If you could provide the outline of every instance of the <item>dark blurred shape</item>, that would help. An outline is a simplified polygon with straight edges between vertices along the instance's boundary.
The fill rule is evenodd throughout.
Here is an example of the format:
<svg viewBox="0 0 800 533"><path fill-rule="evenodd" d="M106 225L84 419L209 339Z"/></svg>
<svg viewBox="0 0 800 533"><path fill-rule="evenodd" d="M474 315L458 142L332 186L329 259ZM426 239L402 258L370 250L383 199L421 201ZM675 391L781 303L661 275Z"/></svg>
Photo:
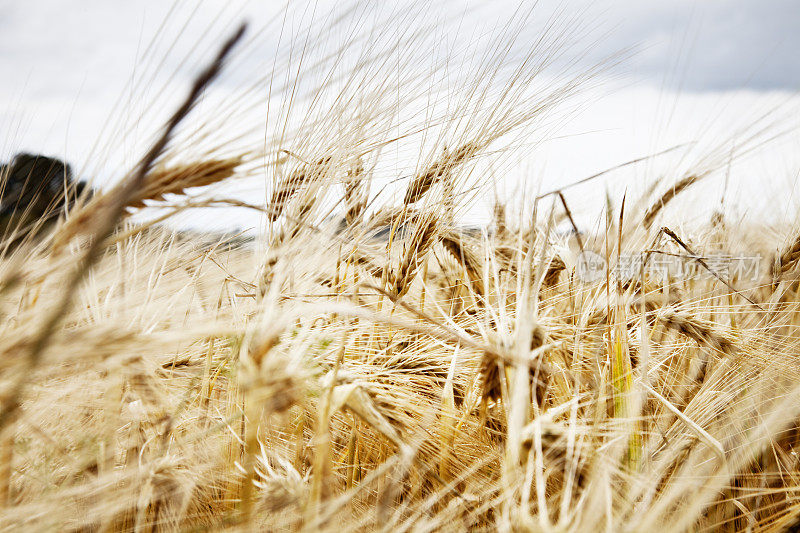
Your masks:
<svg viewBox="0 0 800 533"><path fill-rule="evenodd" d="M17 243L28 236L40 231L53 221L85 191L86 183L74 181L70 166L61 160L37 154L19 153L8 164L0 164L0 233L4 241L10 238Z"/></svg>

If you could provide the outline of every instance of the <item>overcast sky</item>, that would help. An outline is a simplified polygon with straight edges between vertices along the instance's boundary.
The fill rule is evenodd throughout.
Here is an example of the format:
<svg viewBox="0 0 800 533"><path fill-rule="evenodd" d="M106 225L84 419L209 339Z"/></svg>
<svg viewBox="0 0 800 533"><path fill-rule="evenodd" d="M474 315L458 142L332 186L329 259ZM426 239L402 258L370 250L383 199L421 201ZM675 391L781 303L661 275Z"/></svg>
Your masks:
<svg viewBox="0 0 800 533"><path fill-rule="evenodd" d="M560 5L568 12L583 10L607 35L597 46L598 55L633 46L637 50L627 66L644 80L659 84L666 75L671 83L680 83L690 91L721 90L741 88L797 90L800 79L800 2L793 0L671 0L664 2L643 2L639 0L540 0L538 10L545 15ZM110 70L112 75L129 74L132 65L124 61L135 56L137 48L160 24L173 5L169 0L3 0L0 4L0 66L5 74L0 82L4 93L18 87L21 80L29 81L28 90L33 95L75 92L83 78L94 82L93 70L101 67ZM196 17L211 19L227 4L229 13L241 12L255 19L272 11L266 7L277 2L209 0L200 3ZM512 10L516 2L505 0L494 0L492 9ZM480 2L448 2L456 6L478 6ZM680 71L678 76L669 74L676 68ZM199 35L185 37L187 43Z"/></svg>
<svg viewBox="0 0 800 533"><path fill-rule="evenodd" d="M610 49L634 45L639 51L631 60L637 74L646 80L657 83L666 77L671 84L682 84L687 91L727 90L748 87L761 90L776 89L797 90L800 83L800 31L800 3L795 0L671 0L660 2L628 0L585 2L592 5L609 25L609 38L602 44ZM677 75L668 74L676 68Z"/></svg>
<svg viewBox="0 0 800 533"><path fill-rule="evenodd" d="M611 70L606 88L594 89L597 103L564 127L565 140L551 142L544 153L526 167L546 182L561 183L664 147L671 142L683 142L724 131L749 113L757 114L792 99L800 84L800 0L671 0L663 2L644 2L640 0L542 0L528 31L537 32L548 14L560 9L568 16L581 12L581 22L591 29L592 46L583 61L587 65L621 50L629 51L623 63ZM82 161L88 154L112 109L147 54L146 43L159 32L165 37L157 51L162 73L168 73L165 102L196 72L195 64L182 65L182 57L195 46L213 48L228 24L246 16L257 26L266 23L275 12L276 1L231 1L179 2L176 7L168 0L0 0L0 160L22 149L59 154L72 161ZM760 160L757 168L778 175L756 177L761 192L794 186L798 167L799 137L791 135ZM453 32L452 40L469 39L470 25L498 13L511 13L517 3L509 0L486 2L449 1L442 17ZM327 2L319 2L315 15L325 11ZM240 84L245 80L228 78L223 84ZM752 186L752 168L746 172ZM170 24L158 30L166 18ZM122 152L125 147L108 147Z"/></svg>

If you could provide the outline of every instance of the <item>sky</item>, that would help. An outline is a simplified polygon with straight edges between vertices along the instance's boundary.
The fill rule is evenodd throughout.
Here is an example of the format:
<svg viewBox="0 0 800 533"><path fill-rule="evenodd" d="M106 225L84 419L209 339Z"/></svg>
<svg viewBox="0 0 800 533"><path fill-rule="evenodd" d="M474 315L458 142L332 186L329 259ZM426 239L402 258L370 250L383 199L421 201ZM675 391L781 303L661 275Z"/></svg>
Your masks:
<svg viewBox="0 0 800 533"><path fill-rule="evenodd" d="M494 187L494 193L511 195L525 186L545 191L627 161L680 144L692 143L687 152L632 167L622 174L569 193L577 208L591 211L604 187L619 195L630 189L643 190L654 177L675 182L683 168L710 151L728 150L718 145L730 137L731 148L748 135L748 127L769 112L775 124L770 130L783 135L715 174L699 195L703 204L721 202L726 183L728 208L740 216L771 206L770 213L790 217L797 209L795 190L800 164L800 144L797 91L800 85L800 2L793 0L672 0L668 2L560 0L541 0L521 29L521 39L534 40L554 14L577 42L570 50L573 70L587 69L608 57L619 58L577 97L573 106L535 147L515 160L506 180ZM248 19L257 42L213 88L221 99L253 83L263 97L268 86L262 82L286 33L301 37L309 20L318 21L317 32L336 31L326 13L336 2L292 2L287 12L277 2L207 0L200 2L157 0L0 0L0 111L0 161L22 150L59 155L102 184L135 162L156 124L160 124L219 40L239 19ZM435 4L432 9L408 8L408 24L435 23L448 49L460 49L477 36L503 29L502 20L514 20L517 3L507 0L472 2L454 0ZM228 218L196 215L187 223L215 228L232 224ZM396 8L376 1L361 8L368 22ZM241 185L240 195L263 195L263 184ZM557 62L549 79L557 80L566 73ZM236 216L234 224L246 226L254 221ZM478 199L479 212L493 199ZM126 135L109 135L125 127Z"/></svg>

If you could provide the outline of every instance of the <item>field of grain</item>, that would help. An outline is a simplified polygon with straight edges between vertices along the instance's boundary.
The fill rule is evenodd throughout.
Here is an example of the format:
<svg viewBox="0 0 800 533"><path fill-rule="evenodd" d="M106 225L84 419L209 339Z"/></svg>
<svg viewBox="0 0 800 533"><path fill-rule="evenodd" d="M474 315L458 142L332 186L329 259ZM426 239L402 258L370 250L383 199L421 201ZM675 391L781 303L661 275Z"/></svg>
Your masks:
<svg viewBox="0 0 800 533"><path fill-rule="evenodd" d="M474 199L486 194L534 132L547 132L547 114L593 80L598 70L580 72L558 85L538 78L562 48L563 27L555 27L521 57L506 53L517 34L510 27L487 45L479 62L444 90L414 70L414 62L383 64L390 50L376 42L338 78L342 50L304 74L317 84L295 103L290 74L277 114L283 129L250 146L214 139L215 122L195 123L194 107L241 45L238 32L207 57L192 89L136 165L112 187L85 194L53 223L6 224L0 273L0 529L6 531L382 530L387 531L781 531L800 525L800 340L795 329L800 321L798 229L732 222L721 210L695 226L680 224L680 205L706 177L723 171L733 154L729 140L673 176L650 176L646 194L609 197L598 227L579 229L565 190L541 193L513 204L498 200L489 224L467 227L460 215ZM264 226L254 241L231 235L210 239L171 230L168 217L198 206L250 209L262 213ZM375 176L387 149L420 132L431 134L416 152L404 145L398 193L386 196ZM267 197L246 202L215 193L215 184L267 175ZM745 153L771 134L757 125L733 146ZM161 217L144 224L129 216L156 202ZM410 119L399 126L386 119L398 111L400 85ZM421 36L411 29L397 41L419 49ZM210 195L186 198L184 191L210 186Z"/></svg>

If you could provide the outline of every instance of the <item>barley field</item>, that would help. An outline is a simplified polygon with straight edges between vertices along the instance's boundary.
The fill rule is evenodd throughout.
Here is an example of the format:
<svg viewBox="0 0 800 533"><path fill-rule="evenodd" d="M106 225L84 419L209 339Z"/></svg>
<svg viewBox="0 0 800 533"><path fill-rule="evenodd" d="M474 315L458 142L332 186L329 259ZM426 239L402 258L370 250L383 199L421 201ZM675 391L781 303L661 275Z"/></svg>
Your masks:
<svg viewBox="0 0 800 533"><path fill-rule="evenodd" d="M310 58L277 56L268 88L257 83L243 91L271 92L270 118L252 123L237 119L262 108L226 95L225 106L198 106L218 77L247 47L254 29L242 27L204 49L194 83L131 167L111 186L60 191L75 200L58 202L50 219L15 215L4 221L0 284L0 525L2 531L641 531L787 531L800 526L800 294L800 234L795 226L732 220L722 209L684 225L682 206L703 181L772 137L771 115L678 166L672 175L648 175L645 190L609 194L590 228L569 205L584 189L539 190L515 201L497 199L488 224L467 224L464 217L477 198L489 196L529 143L548 138L553 110L566 106L621 56L605 58L594 69L572 69L564 36L574 20L556 20L537 41L521 43L514 23L460 55L423 63L432 29L385 19L383 28L402 28L384 40L346 17L336 23L353 30L340 49L324 50L325 40L288 39L287 48ZM256 211L263 223L254 236L177 231L169 220L195 208ZM267 182L264 198L236 199L223 187L250 179ZM573 74L556 83L541 74L553 65ZM154 206L160 211L144 221L135 215ZM392 54L402 46L409 50L401 65Z"/></svg>

